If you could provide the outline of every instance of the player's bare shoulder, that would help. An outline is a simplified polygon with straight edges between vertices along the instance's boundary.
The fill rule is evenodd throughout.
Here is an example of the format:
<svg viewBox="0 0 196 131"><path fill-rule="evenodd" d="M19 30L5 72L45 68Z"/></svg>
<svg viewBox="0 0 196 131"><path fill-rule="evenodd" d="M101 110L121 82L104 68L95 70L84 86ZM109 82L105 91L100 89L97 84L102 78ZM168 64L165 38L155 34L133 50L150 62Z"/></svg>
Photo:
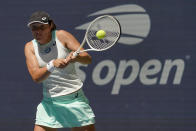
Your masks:
<svg viewBox="0 0 196 131"><path fill-rule="evenodd" d="M31 40L29 43L28 41L25 45L24 50L25 55L28 55L30 53L34 53L33 42Z"/></svg>
<svg viewBox="0 0 196 131"><path fill-rule="evenodd" d="M58 30L57 29L56 34L57 37L64 46L67 47L67 44L71 42L68 42L73 39L74 39L73 35L70 33L64 30Z"/></svg>
<svg viewBox="0 0 196 131"><path fill-rule="evenodd" d="M61 40L65 40L70 38L71 35L72 37L71 33L68 32L64 30L57 30L56 33L57 37Z"/></svg>
<svg viewBox="0 0 196 131"><path fill-rule="evenodd" d="M57 30L56 32L57 36L66 36L71 34L65 30Z"/></svg>

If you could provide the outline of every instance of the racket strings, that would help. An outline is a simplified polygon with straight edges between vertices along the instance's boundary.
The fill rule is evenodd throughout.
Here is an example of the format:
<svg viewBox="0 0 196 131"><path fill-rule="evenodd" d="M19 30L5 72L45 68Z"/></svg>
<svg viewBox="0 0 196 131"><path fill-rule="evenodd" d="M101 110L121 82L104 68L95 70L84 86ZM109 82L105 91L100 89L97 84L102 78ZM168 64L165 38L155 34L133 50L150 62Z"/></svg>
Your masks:
<svg viewBox="0 0 196 131"><path fill-rule="evenodd" d="M94 21L94 23L92 23L87 32L87 38L86 36L87 42L91 48L92 48L99 51L104 50L109 48L113 45L115 44L115 43L118 39L120 35L120 27L118 23L115 19L111 17L105 16L106 17L101 17L101 18ZM105 37L102 39L98 39L96 36L97 31L99 31L100 30L104 30L106 33Z"/></svg>
<svg viewBox="0 0 196 131"><path fill-rule="evenodd" d="M103 49L108 47L109 46L107 41L106 43L107 40L103 39L100 40L98 39L97 38L95 34L96 34L96 31L92 31L94 32L89 32L89 38L88 36L89 40L94 44L91 44L91 48L92 47L95 49Z"/></svg>

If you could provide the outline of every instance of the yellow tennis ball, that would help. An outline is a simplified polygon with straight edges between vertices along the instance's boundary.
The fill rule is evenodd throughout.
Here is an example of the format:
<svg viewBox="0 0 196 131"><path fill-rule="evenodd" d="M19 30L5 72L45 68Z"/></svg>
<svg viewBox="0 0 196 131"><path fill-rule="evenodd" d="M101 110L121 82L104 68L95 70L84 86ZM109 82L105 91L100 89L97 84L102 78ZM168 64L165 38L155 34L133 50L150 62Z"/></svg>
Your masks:
<svg viewBox="0 0 196 131"><path fill-rule="evenodd" d="M98 32L97 30L96 36L98 39L102 39L106 36L106 32L103 30L99 30Z"/></svg>

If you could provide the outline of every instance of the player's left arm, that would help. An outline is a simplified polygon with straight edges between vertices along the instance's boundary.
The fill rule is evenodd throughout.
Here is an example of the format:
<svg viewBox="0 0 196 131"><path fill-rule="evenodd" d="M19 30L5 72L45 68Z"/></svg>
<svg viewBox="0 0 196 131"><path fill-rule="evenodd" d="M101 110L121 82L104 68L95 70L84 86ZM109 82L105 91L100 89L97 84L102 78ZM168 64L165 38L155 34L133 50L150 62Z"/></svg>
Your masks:
<svg viewBox="0 0 196 131"><path fill-rule="evenodd" d="M84 52L80 53L77 57L74 57L73 54L80 46L80 44L74 36L68 32L63 30L58 30L56 34L58 38L65 47L73 51L67 56L66 60L72 62L79 62L83 64L90 64L92 60L91 56L86 52ZM83 50L83 49L84 48L80 49Z"/></svg>

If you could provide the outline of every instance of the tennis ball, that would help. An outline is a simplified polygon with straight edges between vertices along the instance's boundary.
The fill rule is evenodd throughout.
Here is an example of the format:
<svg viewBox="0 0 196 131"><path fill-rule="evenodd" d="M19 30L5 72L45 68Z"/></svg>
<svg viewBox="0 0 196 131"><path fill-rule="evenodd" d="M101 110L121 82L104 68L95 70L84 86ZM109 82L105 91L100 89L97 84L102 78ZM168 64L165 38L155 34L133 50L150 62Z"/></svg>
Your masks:
<svg viewBox="0 0 196 131"><path fill-rule="evenodd" d="M97 30L96 37L99 39L103 39L105 37L106 33L104 30L99 30L98 32Z"/></svg>

